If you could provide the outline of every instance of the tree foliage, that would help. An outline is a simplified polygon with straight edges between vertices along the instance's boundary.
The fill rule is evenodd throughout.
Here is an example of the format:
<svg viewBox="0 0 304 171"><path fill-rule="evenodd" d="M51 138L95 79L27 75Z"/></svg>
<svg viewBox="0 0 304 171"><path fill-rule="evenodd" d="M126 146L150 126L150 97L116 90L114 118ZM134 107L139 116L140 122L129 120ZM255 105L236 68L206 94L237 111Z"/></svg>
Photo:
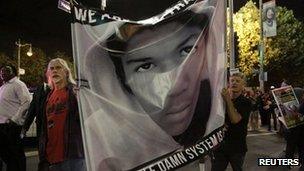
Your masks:
<svg viewBox="0 0 304 171"><path fill-rule="evenodd" d="M259 61L259 57L258 48L260 36L259 35L260 31L259 24L259 12L257 8L253 2L249 1L244 7L239 10L239 12L234 15L234 28L237 33L238 37L238 40L239 54L237 66L241 69L244 74L248 76L251 75L254 68L258 63Z"/></svg>
<svg viewBox="0 0 304 171"><path fill-rule="evenodd" d="M293 12L281 7L276 7L277 17L276 15L277 23L277 36L269 38L265 38L265 46L264 65L265 69L268 73L268 79L270 84L280 82L283 78L287 78L295 85L303 85L304 63L304 24L300 22L294 17ZM260 26L260 21L259 10L253 2L249 1L246 5L239 10L234 16L234 26L236 33L237 31L238 39L239 57L237 65L245 75L252 78L254 69L259 69L259 54Z"/></svg>
<svg viewBox="0 0 304 171"><path fill-rule="evenodd" d="M73 62L71 57L62 52L57 52L52 55L48 57L47 57L45 53L42 49L36 48L33 47L33 55L29 57L26 53L28 49L26 48L21 48L20 59L20 68L24 69L25 70L25 74L20 76L20 79L26 83L28 87L35 87L39 85L43 82L44 75L46 71L48 62L52 59L55 58L61 58L67 61L67 62L69 66L72 70L73 72ZM13 57L8 56L5 54L0 52L0 66L2 66L8 64L14 65L17 69L17 49L12 56Z"/></svg>
<svg viewBox="0 0 304 171"><path fill-rule="evenodd" d="M304 24L298 21L294 16L292 11L285 9L287 8L277 7L277 19L278 27L277 36L273 38L267 38L266 45L266 61L268 65L266 67L267 71L274 77L270 77L270 81L275 82L280 81L284 77L290 81L294 86L303 86L304 82L303 76L304 74Z"/></svg>
<svg viewBox="0 0 304 171"><path fill-rule="evenodd" d="M6 65L14 65L15 66L17 62L16 63L4 53L1 53L0 51L0 67Z"/></svg>
<svg viewBox="0 0 304 171"><path fill-rule="evenodd" d="M24 69L25 70L25 74L20 76L20 79L24 81L29 87L34 87L42 83L44 75L47 62L47 58L45 53L41 49L37 48L33 48L33 55L31 56L27 56L26 54L27 50L26 48L22 48L21 50L20 61L20 68ZM14 55L13 61L17 61L17 55Z"/></svg>

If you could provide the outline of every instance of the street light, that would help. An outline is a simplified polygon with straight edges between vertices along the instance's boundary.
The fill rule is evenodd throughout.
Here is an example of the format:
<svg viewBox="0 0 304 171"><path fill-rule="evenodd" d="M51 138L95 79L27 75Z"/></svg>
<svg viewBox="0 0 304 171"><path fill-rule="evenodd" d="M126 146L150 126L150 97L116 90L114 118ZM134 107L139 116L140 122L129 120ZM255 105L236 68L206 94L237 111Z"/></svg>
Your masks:
<svg viewBox="0 0 304 171"><path fill-rule="evenodd" d="M21 49L21 47L29 46L29 49L27 53L28 56L32 56L33 55L32 50L32 44L29 43L21 44L21 40L19 38L17 43L16 41L15 43L18 47L18 64L17 68L18 68L17 72L17 76L20 77L20 69L21 71L20 65Z"/></svg>
<svg viewBox="0 0 304 171"><path fill-rule="evenodd" d="M30 47L28 52L27 53L27 54L30 58L33 54L32 51L32 47L30 43Z"/></svg>

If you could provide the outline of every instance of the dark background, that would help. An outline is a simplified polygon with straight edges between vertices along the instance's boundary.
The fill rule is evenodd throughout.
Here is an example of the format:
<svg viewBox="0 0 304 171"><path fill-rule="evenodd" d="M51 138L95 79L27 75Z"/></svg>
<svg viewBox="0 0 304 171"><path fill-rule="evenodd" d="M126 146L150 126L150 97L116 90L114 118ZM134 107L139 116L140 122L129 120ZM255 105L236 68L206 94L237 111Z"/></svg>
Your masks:
<svg viewBox="0 0 304 171"><path fill-rule="evenodd" d="M5 52L8 56L12 56L14 51L16 48L15 42L20 38L23 42L32 43L33 47L38 47L45 51L47 55L50 55L57 51L65 52L67 55L72 56L71 34L70 29L70 14L67 13L57 8L58 0L0 0L0 52ZM127 14L131 11L143 8L137 8L145 5L151 7L149 11L153 13L153 9L159 8L161 6L173 4L176 0L129 0L108 0L108 9L120 14ZM276 4L280 6L285 6L289 9L293 10L295 15L299 20L304 21L304 0L277 0ZM248 1L244 0L235 0L234 4L235 12ZM82 3L87 5L96 7L100 6L100 0L94 0L92 1L83 1Z"/></svg>

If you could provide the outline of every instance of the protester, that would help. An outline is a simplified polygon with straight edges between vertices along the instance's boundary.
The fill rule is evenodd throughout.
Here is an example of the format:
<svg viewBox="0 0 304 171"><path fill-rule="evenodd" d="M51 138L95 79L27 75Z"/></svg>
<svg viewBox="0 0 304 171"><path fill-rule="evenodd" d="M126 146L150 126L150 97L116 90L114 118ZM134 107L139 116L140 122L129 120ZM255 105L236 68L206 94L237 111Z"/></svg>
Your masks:
<svg viewBox="0 0 304 171"><path fill-rule="evenodd" d="M219 148L214 151L214 158L212 161L212 171L221 171L227 168L229 162L234 170L242 170L244 160L247 149L246 139L247 131L247 126L251 109L251 104L250 100L243 96L242 91L244 90L245 82L243 75L241 73L237 73L232 75L229 79L229 89L223 89L222 94L223 98L226 103L227 110L226 115L226 123L227 129L223 144L221 144Z"/></svg>
<svg viewBox="0 0 304 171"><path fill-rule="evenodd" d="M2 159L0 157L0 171L2 171L3 163ZM3 84L3 81L1 77L0 78L0 88ZM0 68L2 68L1 65Z"/></svg>
<svg viewBox="0 0 304 171"><path fill-rule="evenodd" d="M267 116L264 109L263 108L264 104L263 103L263 96L264 94L260 91L258 91L257 94L257 105L260 116L261 124L261 126L266 126L267 124Z"/></svg>
<svg viewBox="0 0 304 171"><path fill-rule="evenodd" d="M28 129L32 119L36 114L36 118L38 126L39 148L40 170L61 171L81 171L86 170L85 167L84 155L79 117L76 97L74 92L75 82L66 61L60 58L55 58L48 63L47 76L50 81L51 91L47 90L39 93L37 92L31 107L29 110L29 115L24 129ZM35 106L37 105L41 105L40 107ZM42 101L36 101L40 99Z"/></svg>
<svg viewBox="0 0 304 171"><path fill-rule="evenodd" d="M272 126L271 117L273 120L273 127L276 132L277 130L277 119L275 114L274 109L276 105L271 95L269 94L272 92L266 92L263 96L262 98L263 106L264 113L266 116L268 127L268 131L270 131L272 130Z"/></svg>
<svg viewBox="0 0 304 171"><path fill-rule="evenodd" d="M304 169L304 138L303 140L304 134L304 125L302 124L303 125L299 125L293 128L291 128L286 131L286 158L293 159L297 147L298 150L298 153L301 166L300 171L303 171ZM298 114L303 116L304 114L304 90L300 88L294 88L294 91L298 100L300 104L299 109L297 112Z"/></svg>
<svg viewBox="0 0 304 171"><path fill-rule="evenodd" d="M259 126L259 116L258 109L257 98L257 94L256 92L252 90L249 90L245 92L244 96L250 100L252 105L252 112L250 114L249 122L248 127L249 125L249 130L254 131L258 130Z"/></svg>
<svg viewBox="0 0 304 171"><path fill-rule="evenodd" d="M304 125L302 125L304 124L300 125L298 129L300 130L300 135L297 137L299 138L298 145L298 152L301 166L300 169L302 171L304 171L304 138L303 140L304 134ZM299 108L299 112L303 118L304 114L304 89L302 89L301 94L299 93L298 97L300 104Z"/></svg>
<svg viewBox="0 0 304 171"><path fill-rule="evenodd" d="M24 125L21 132L21 136L25 136L26 133L29 129L31 125L35 118L36 116L36 134L39 139L41 138L42 128L42 124L43 124L42 120L46 117L42 116L44 115L44 109L47 96L47 95L51 90L51 89L47 82L48 82L47 79L46 74L42 85L39 86L36 90L33 95L33 99L28 110L28 113L24 123ZM39 155L39 159L38 170L44 170L45 166L47 169L48 165L48 164L43 157L42 151L38 150ZM43 148L41 147L42 143L39 143L39 149Z"/></svg>
<svg viewBox="0 0 304 171"><path fill-rule="evenodd" d="M5 163L7 167L7 171L26 171L26 160L22 142L20 137L21 127L23 124L26 111L30 103L31 99L30 94L25 84L16 77L17 71L15 67L7 65L2 67L0 71L1 78L4 83L0 88L0 135L1 139L0 144L0 156Z"/></svg>
<svg viewBox="0 0 304 171"><path fill-rule="evenodd" d="M281 84L281 87L284 87L289 85L288 81L286 80L288 79L283 78L283 80Z"/></svg>

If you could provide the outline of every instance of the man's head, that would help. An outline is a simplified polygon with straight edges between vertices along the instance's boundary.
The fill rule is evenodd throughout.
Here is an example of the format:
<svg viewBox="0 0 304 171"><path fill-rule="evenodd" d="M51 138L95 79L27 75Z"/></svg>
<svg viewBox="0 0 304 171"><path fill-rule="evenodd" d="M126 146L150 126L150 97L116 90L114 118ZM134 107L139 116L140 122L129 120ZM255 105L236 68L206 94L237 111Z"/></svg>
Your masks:
<svg viewBox="0 0 304 171"><path fill-rule="evenodd" d="M236 73L232 75L231 75L229 79L229 88L231 92L236 93L240 93L244 90L246 83L244 75L240 73Z"/></svg>
<svg viewBox="0 0 304 171"><path fill-rule="evenodd" d="M107 41L107 49L109 50L109 54L115 66L116 73L122 84L127 91L133 93L132 88L127 83L128 78L136 73L136 70L143 71L147 74L153 67L157 63L157 59L159 59L163 65L157 65L159 70L155 69L158 73L166 72L174 66L178 66L185 59L177 56L186 56L194 47L193 45L203 30L208 27L209 19L209 14L213 11L207 8L204 13L199 14L189 11L171 18L164 20L154 25L140 25L127 23L118 28L116 34L110 37ZM179 43L179 49L172 48ZM173 54L176 50L178 54ZM154 59L149 61L148 58ZM165 57L167 59L160 59ZM184 41L180 40L184 38Z"/></svg>
<svg viewBox="0 0 304 171"><path fill-rule="evenodd" d="M3 66L0 71L0 75L2 80L5 82L9 81L11 79L17 75L17 71L15 67L11 65L5 65L7 66Z"/></svg>
<svg viewBox="0 0 304 171"><path fill-rule="evenodd" d="M108 39L105 47L108 51L115 68L116 73L122 84L138 101L145 111L154 121L170 135L175 136L182 134L188 127L193 117L199 93L199 89L201 82L200 75L202 72L202 66L206 64L204 44L202 42L208 37L203 33L207 33L209 21L208 13L213 11L205 11L206 13L195 13L191 11L187 11L181 15L165 20L154 25L136 25L127 23L118 28L117 33ZM200 37L201 41L198 41Z"/></svg>
<svg viewBox="0 0 304 171"><path fill-rule="evenodd" d="M47 72L47 76L52 84L64 83L65 84L70 83L75 84L75 82L72 76L71 71L66 61L60 58L56 58L54 59L53 59L49 62Z"/></svg>

